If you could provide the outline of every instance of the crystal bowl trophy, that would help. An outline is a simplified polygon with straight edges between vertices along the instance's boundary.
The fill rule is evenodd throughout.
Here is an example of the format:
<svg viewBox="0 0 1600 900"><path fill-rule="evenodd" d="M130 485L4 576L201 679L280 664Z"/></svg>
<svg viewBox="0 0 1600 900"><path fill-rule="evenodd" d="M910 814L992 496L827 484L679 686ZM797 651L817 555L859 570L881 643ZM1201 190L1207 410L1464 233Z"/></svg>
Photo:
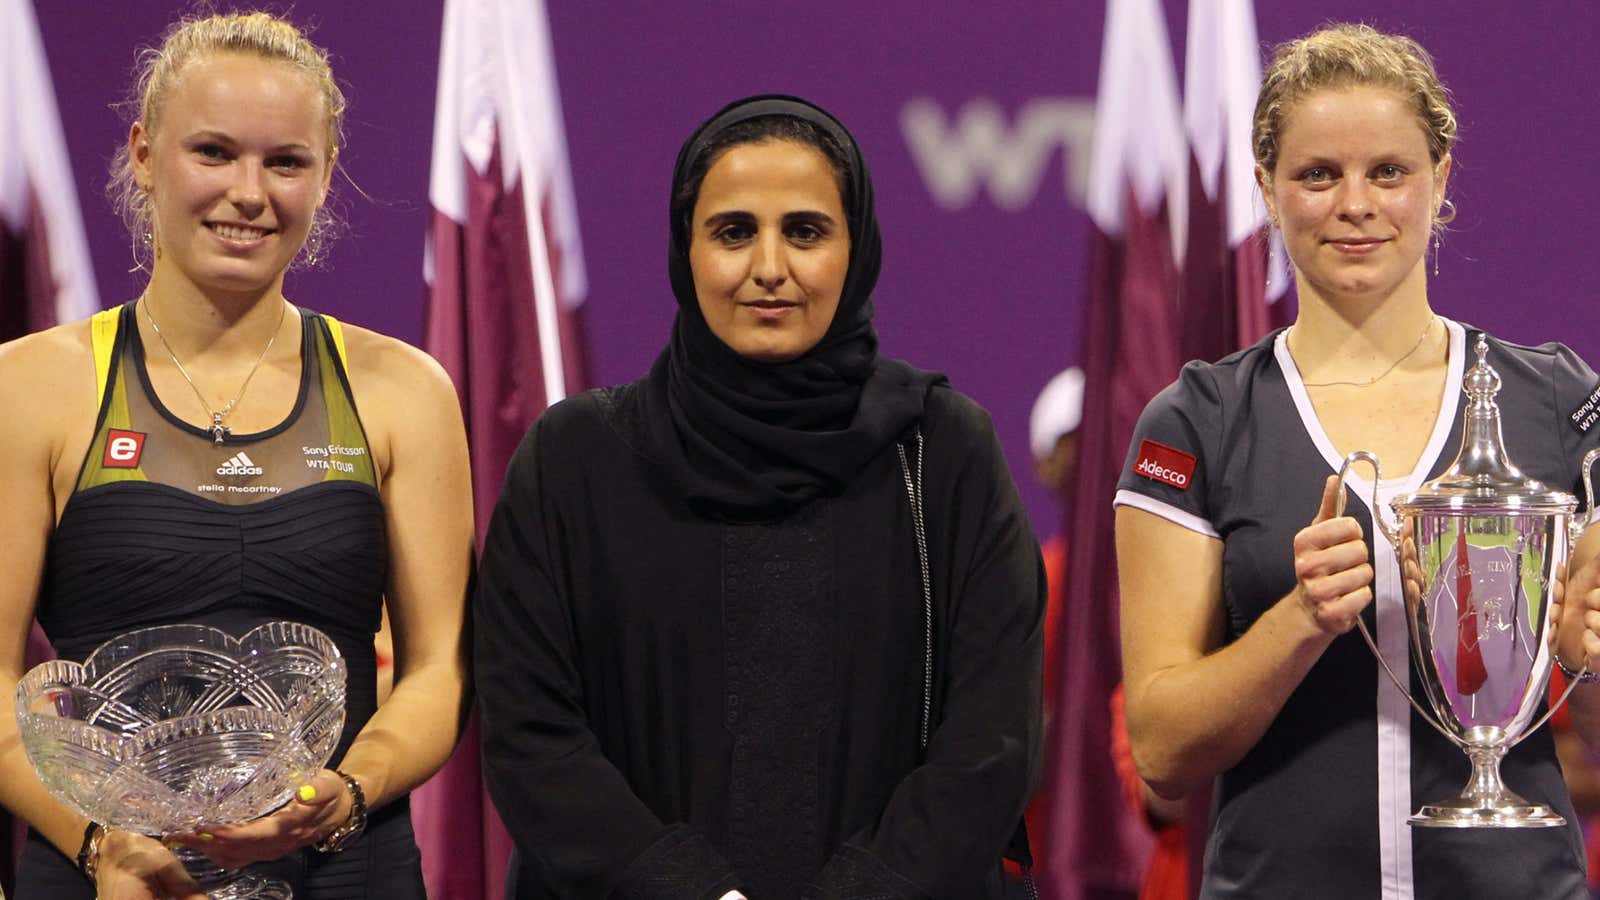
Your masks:
<svg viewBox="0 0 1600 900"><path fill-rule="evenodd" d="M343 727L346 665L334 643L317 628L278 621L257 627L238 640L213 627L176 625L135 630L103 643L81 664L54 659L31 669L18 684L16 695L19 730L29 758L44 785L70 808L105 826L155 836L195 832L207 826L245 822L282 806L330 757ZM226 872L197 851L179 847L176 854L210 897L225 900L290 897L287 884L247 871Z"/></svg>
<svg viewBox="0 0 1600 900"><path fill-rule="evenodd" d="M1557 575L1583 530L1575 497L1523 475L1506 456L1497 401L1500 377L1486 361L1487 343L1480 334L1476 348L1477 364L1466 376L1463 389L1469 398L1460 453L1446 473L1390 504L1398 525L1387 523L1379 507L1377 487L1382 478L1377 457L1362 450L1349 454L1341 469L1338 514L1343 514L1345 479L1353 465L1363 460L1374 466L1373 520L1395 550L1401 569L1412 659L1432 714L1420 704L1389 666L1360 617L1356 624L1386 673L1424 720L1467 753L1473 771L1459 797L1424 805L1408 822L1415 827L1535 827L1563 825L1564 819L1547 806L1528 802L1506 788L1498 770L1506 751L1539 727L1566 698L1566 693L1535 721L1555 659L1550 612ZM1590 510L1595 500L1590 471L1600 449L1585 457L1582 475Z"/></svg>

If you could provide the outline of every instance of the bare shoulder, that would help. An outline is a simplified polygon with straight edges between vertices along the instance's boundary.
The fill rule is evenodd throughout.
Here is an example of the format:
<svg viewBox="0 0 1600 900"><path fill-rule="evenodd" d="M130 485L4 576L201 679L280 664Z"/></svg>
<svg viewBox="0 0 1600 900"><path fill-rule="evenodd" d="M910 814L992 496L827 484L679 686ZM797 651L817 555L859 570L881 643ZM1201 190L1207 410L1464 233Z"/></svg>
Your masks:
<svg viewBox="0 0 1600 900"><path fill-rule="evenodd" d="M345 324L344 331L347 370L355 400L370 438L380 446L374 449L392 460L404 435L456 435L464 432L458 398L453 383L443 368L427 353L402 341L365 328Z"/></svg>
<svg viewBox="0 0 1600 900"><path fill-rule="evenodd" d="M38 427L54 424L64 426L95 415L95 371L88 319L52 328L0 344L0 419L8 423L8 428L40 434ZM47 429L57 435L64 432Z"/></svg>
<svg viewBox="0 0 1600 900"><path fill-rule="evenodd" d="M398 339L358 326L343 324L347 355L346 366L352 381L352 388L359 392L369 390L382 392L399 391L403 397L410 392L420 391L430 396L421 399L425 401L441 391L454 402L454 386L444 369L427 353Z"/></svg>

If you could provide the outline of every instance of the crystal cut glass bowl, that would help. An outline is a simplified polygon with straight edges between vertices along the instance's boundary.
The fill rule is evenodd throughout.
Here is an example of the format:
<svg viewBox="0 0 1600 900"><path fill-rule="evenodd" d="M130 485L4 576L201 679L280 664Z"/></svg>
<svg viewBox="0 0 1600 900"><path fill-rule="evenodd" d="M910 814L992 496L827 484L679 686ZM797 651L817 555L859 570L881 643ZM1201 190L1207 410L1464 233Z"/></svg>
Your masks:
<svg viewBox="0 0 1600 900"><path fill-rule="evenodd" d="M156 836L197 831L203 826L244 822L265 814L290 801L296 789L324 766L338 742L344 720L346 665L333 641L314 627L275 621L255 628L238 640L216 628L194 625L161 626L128 632L101 645L82 664L54 659L31 669L18 684L16 701L19 729L28 757L45 786L69 807L106 826ZM241 879L209 865L196 853L179 853L212 897L285 897L286 885L273 888L251 876L229 890L222 882Z"/></svg>

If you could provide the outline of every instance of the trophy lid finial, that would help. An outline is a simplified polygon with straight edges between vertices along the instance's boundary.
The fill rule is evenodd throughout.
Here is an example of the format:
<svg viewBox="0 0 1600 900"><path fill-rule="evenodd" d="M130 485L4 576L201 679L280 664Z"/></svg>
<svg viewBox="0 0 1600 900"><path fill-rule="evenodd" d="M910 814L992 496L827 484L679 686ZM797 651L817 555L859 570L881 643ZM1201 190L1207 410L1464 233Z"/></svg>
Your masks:
<svg viewBox="0 0 1600 900"><path fill-rule="evenodd" d="M1487 361L1488 346L1485 336L1480 332L1475 347L1478 362L1464 377L1463 390L1471 400L1473 410L1483 410L1483 404L1495 404L1495 398L1501 387L1501 380L1497 372Z"/></svg>
<svg viewBox="0 0 1600 900"><path fill-rule="evenodd" d="M1428 507L1565 508L1569 511L1577 502L1572 495L1551 488L1521 472L1508 458L1503 439L1500 408L1496 399L1503 381L1488 360L1489 347L1485 336L1480 331L1475 344L1477 362L1463 377L1462 390L1470 399L1463 413L1462 443L1457 458L1446 472L1425 484L1413 494L1396 501L1396 506Z"/></svg>

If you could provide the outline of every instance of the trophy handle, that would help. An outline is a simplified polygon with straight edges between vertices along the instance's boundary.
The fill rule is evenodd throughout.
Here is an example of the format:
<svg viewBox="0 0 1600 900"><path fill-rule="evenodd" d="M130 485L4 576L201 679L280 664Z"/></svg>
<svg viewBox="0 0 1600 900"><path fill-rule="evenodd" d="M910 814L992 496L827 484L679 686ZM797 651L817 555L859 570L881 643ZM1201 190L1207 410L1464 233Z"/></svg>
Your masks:
<svg viewBox="0 0 1600 900"><path fill-rule="evenodd" d="M1381 481L1381 467L1377 456L1366 451L1357 450L1346 456L1339 473L1339 489L1336 496L1335 516L1343 516L1345 508L1345 483L1348 474L1354 464L1364 461L1370 463L1374 470L1372 505L1372 519L1375 527L1381 531L1394 548L1398 562L1402 536L1399 528L1391 526L1384 520L1383 510L1378 498L1378 488ZM1426 722L1453 744L1463 746L1460 740L1455 736L1432 714L1419 703L1398 677L1377 646L1363 619L1358 615L1355 621L1360 634L1392 684ZM1595 453L1600 458L1600 450Z"/></svg>
<svg viewBox="0 0 1600 900"><path fill-rule="evenodd" d="M1568 678L1566 686L1559 698L1547 708L1546 712L1533 724L1527 728L1514 740L1505 745L1507 749L1515 746L1545 724L1568 699L1580 682L1578 678ZM1580 675L1587 671L1587 666Z"/></svg>
<svg viewBox="0 0 1600 900"><path fill-rule="evenodd" d="M1373 466L1374 474L1372 505L1372 515L1374 526L1380 530L1398 551L1400 544L1400 533L1398 528L1392 526L1384 520L1382 507L1378 498L1378 488L1381 481L1381 467L1377 456L1366 451L1358 450L1349 454L1345 459L1339 472L1339 490L1336 496L1335 517L1343 516L1346 504L1344 488L1347 476L1354 464L1365 460ZM1600 449L1595 454L1600 458Z"/></svg>
<svg viewBox="0 0 1600 900"><path fill-rule="evenodd" d="M1600 447L1588 452L1584 458L1581 466L1582 476L1586 499L1585 511L1587 516L1593 516L1595 509L1596 496L1592 476L1593 466L1596 461L1600 459ZM1569 524L1569 539L1571 544L1575 545L1585 530L1586 523L1574 516L1573 520Z"/></svg>
<svg viewBox="0 0 1600 900"><path fill-rule="evenodd" d="M1582 461L1582 479L1586 495L1585 518L1594 515L1596 496L1592 475L1594 463L1600 459L1600 447L1588 452ZM1523 738L1544 724L1566 701L1579 682L1578 678L1572 678L1559 699L1551 705L1537 723L1524 733ZM1572 521L1568 523L1569 543L1575 546L1586 529L1586 523L1574 515ZM1585 666L1580 672L1580 676L1586 674L1590 671L1586 661Z"/></svg>

